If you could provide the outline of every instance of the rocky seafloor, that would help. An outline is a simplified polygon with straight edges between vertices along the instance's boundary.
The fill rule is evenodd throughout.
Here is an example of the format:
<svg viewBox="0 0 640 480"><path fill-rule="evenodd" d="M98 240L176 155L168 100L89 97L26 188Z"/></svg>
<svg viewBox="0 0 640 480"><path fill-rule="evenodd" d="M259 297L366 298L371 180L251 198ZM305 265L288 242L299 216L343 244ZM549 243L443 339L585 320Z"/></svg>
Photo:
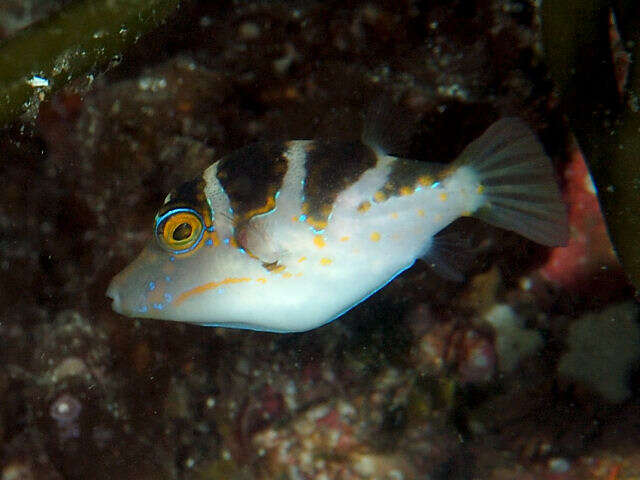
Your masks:
<svg viewBox="0 0 640 480"><path fill-rule="evenodd" d="M419 2L192 2L160 30L142 39L124 58L88 86L69 87L41 106L36 124L15 125L0 132L0 410L0 476L1 480L62 479L348 479L627 480L640 478L640 345L639 308L612 251L582 156L569 133L541 58L537 1L488 0ZM558 171L569 208L571 239L567 248L548 249L467 218L451 226L473 239L473 254L462 283L443 281L421 262L335 322L306 333L281 335L124 318L113 312L104 294L111 277L131 261L151 235L152 217L169 189L197 174L218 157L251 142L271 139L358 138L367 106L384 95L416 116L407 156L447 163L498 117L516 115L526 120L541 138ZM66 2L13 2L0 2L0 35L5 35Z"/></svg>

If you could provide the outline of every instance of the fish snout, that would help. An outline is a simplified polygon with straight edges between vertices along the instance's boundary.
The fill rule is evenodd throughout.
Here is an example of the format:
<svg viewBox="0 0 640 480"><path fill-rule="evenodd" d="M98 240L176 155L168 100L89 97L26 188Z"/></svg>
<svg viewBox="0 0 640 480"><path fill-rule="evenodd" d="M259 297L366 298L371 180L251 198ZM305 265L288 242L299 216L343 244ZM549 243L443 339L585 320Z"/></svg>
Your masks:
<svg viewBox="0 0 640 480"><path fill-rule="evenodd" d="M121 305L121 301L120 294L116 286L112 280L106 292L107 297L112 299L112 309L116 312L122 314Z"/></svg>

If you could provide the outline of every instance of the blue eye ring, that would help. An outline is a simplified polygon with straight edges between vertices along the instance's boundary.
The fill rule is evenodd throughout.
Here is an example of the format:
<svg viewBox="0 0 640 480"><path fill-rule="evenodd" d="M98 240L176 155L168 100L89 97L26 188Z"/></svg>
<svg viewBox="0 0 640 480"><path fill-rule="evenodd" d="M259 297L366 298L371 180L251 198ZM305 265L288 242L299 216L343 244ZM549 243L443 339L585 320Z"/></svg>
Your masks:
<svg viewBox="0 0 640 480"><path fill-rule="evenodd" d="M170 210L159 216L157 214L154 225L154 234L159 245L167 252L178 255L187 253L195 249L200 243L203 237L205 228L202 216L196 210L189 208L181 207ZM174 234L181 227L180 235L187 234L186 238L176 239ZM188 229L183 228L184 224L188 226Z"/></svg>

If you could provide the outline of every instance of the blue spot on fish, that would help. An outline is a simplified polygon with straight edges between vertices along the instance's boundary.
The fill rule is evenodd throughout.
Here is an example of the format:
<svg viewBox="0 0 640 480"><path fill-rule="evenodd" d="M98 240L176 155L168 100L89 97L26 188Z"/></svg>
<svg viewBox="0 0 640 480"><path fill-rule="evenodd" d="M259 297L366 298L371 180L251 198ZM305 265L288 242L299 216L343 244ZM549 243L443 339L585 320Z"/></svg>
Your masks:
<svg viewBox="0 0 640 480"><path fill-rule="evenodd" d="M165 276L165 281L167 282L171 282L171 277L169 276Z"/></svg>
<svg viewBox="0 0 640 480"><path fill-rule="evenodd" d="M165 307L164 306L162 303L154 303L153 306L154 309L161 310Z"/></svg>
<svg viewBox="0 0 640 480"><path fill-rule="evenodd" d="M437 181L433 183L430 187L432 189L433 189L437 188L440 184L441 183Z"/></svg>
<svg viewBox="0 0 640 480"><path fill-rule="evenodd" d="M300 215L298 220L301 222L302 222L306 221L307 217L307 216L303 214L301 215Z"/></svg>
<svg viewBox="0 0 640 480"><path fill-rule="evenodd" d="M225 238L223 241L224 243L228 245L230 242L230 238Z"/></svg>
<svg viewBox="0 0 640 480"><path fill-rule="evenodd" d="M144 313L148 311L148 307L147 305L143 305L141 306L140 306L138 310L139 310L140 313Z"/></svg>
<svg viewBox="0 0 640 480"><path fill-rule="evenodd" d="M212 239L207 239L205 242L205 243L207 246L211 246L213 243Z"/></svg>
<svg viewBox="0 0 640 480"><path fill-rule="evenodd" d="M155 289L156 285L154 281L150 281L148 284L148 289L149 291L153 291Z"/></svg>
<svg viewBox="0 0 640 480"><path fill-rule="evenodd" d="M172 256L168 259L172 262L176 261L175 260L175 257L173 256Z"/></svg>
<svg viewBox="0 0 640 480"><path fill-rule="evenodd" d="M167 302L171 302L172 300L172 295L169 293L165 293L164 296L165 301Z"/></svg>

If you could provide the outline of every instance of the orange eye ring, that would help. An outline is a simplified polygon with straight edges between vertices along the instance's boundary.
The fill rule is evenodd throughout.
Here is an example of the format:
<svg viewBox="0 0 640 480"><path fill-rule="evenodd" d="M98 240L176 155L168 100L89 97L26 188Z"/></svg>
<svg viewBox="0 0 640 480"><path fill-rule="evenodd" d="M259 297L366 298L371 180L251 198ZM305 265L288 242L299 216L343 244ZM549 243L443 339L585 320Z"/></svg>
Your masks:
<svg viewBox="0 0 640 480"><path fill-rule="evenodd" d="M157 240L162 248L172 253L177 254L185 253L191 251L198 245L202 238L204 233L204 224L201 215L193 209L187 208L177 208L167 212L160 216L156 216L155 225L155 235Z"/></svg>

